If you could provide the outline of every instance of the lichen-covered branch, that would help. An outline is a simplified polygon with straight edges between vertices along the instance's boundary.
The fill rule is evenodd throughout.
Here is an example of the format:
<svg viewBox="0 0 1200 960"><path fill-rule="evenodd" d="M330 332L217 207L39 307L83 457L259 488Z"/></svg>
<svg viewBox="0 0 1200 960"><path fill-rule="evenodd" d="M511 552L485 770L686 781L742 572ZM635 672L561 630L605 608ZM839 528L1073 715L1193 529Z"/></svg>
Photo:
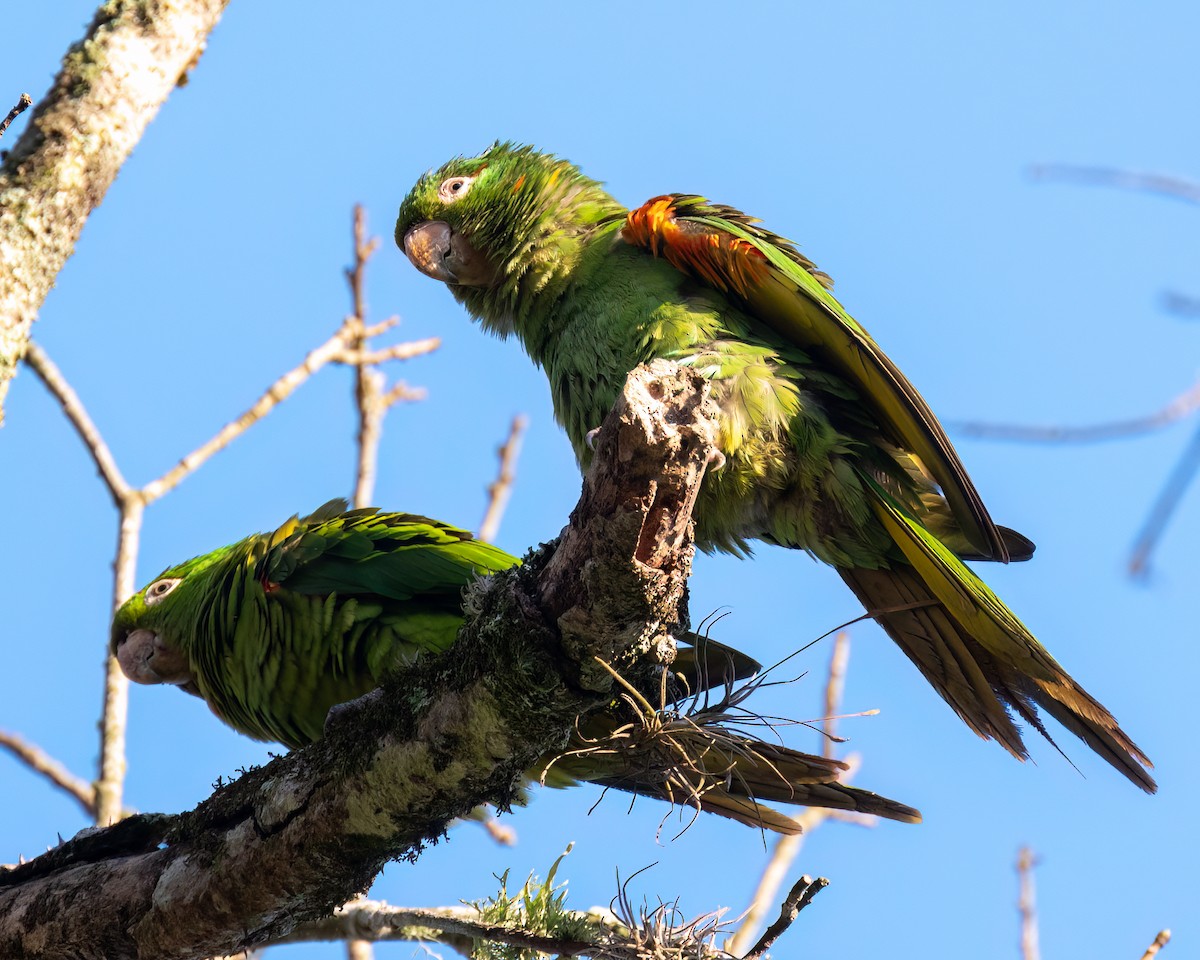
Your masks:
<svg viewBox="0 0 1200 960"><path fill-rule="evenodd" d="M90 214L99 203L149 123L190 65L197 59L228 0L110 0L99 8L85 38L70 48L51 89L34 109L28 126L0 167L0 420L8 386L28 340L31 325Z"/></svg>
<svg viewBox="0 0 1200 960"><path fill-rule="evenodd" d="M480 582L467 594L467 623L449 654L422 660L374 693L333 713L325 739L246 774L182 816L140 815L82 835L42 857L0 873L0 955L34 958L177 958L219 955L280 938L300 923L326 916L366 887L389 859L415 860L426 843L439 837L450 821L486 801L505 808L536 758L563 746L579 715L602 706L613 696L611 674L597 667L595 657L635 669L638 655L668 659L673 653L668 635L687 615L680 609L692 556L690 509L713 450L714 411L699 375L660 361L632 374L623 396L604 424L582 498L557 545L538 551L522 566Z"/></svg>

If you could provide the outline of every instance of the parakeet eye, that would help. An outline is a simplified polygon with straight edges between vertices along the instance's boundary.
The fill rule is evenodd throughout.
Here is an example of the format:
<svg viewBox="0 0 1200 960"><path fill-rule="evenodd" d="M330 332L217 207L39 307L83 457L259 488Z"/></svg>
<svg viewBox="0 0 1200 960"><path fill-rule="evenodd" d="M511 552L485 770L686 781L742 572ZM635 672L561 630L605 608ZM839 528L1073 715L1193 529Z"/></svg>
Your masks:
<svg viewBox="0 0 1200 960"><path fill-rule="evenodd" d="M464 176L447 178L438 187L438 197L445 203L453 203L466 194L475 178Z"/></svg>
<svg viewBox="0 0 1200 960"><path fill-rule="evenodd" d="M174 590L177 585L181 582L181 578L163 578L151 584L145 591L145 602L147 606L154 605Z"/></svg>

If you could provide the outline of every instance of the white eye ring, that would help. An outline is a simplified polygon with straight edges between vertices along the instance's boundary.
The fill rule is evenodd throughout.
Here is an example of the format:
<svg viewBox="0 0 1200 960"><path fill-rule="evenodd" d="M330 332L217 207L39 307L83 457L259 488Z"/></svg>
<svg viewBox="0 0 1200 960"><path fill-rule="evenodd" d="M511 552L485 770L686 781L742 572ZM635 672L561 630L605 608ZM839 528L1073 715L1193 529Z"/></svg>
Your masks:
<svg viewBox="0 0 1200 960"><path fill-rule="evenodd" d="M440 200L447 204L452 203L462 198L469 190L475 178L468 176L459 176L446 179L438 186L437 194Z"/></svg>
<svg viewBox="0 0 1200 960"><path fill-rule="evenodd" d="M146 588L144 596L146 605L151 606L159 602L174 590L182 580L181 578L163 578L153 583Z"/></svg>

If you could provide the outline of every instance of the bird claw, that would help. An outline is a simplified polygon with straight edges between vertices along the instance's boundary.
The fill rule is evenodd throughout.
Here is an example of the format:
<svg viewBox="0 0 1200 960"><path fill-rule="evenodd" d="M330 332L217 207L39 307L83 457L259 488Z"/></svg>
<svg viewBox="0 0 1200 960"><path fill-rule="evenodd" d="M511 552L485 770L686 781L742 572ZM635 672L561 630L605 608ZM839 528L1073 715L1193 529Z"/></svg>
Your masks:
<svg viewBox="0 0 1200 960"><path fill-rule="evenodd" d="M719 471L725 466L727 459L720 450L713 448L709 456L707 463L707 469L714 471Z"/></svg>
<svg viewBox="0 0 1200 960"><path fill-rule="evenodd" d="M601 431L600 426L589 431L585 436L585 443L589 450L594 451L597 438Z"/></svg>
<svg viewBox="0 0 1200 960"><path fill-rule="evenodd" d="M325 718L323 729L323 735L327 735L336 727L360 712L363 707L383 696L382 688L376 688L358 698L331 706Z"/></svg>

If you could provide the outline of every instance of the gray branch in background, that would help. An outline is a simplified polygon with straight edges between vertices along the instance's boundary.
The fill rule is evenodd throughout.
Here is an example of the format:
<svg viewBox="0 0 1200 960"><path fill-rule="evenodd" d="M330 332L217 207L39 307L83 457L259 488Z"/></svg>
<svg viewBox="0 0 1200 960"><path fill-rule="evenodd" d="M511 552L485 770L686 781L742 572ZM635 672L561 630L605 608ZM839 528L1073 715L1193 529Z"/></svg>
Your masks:
<svg viewBox="0 0 1200 960"><path fill-rule="evenodd" d="M540 755L563 746L579 715L602 706L613 697L612 678L595 657L632 672L673 656L670 633L687 619L682 607L692 554L690 509L714 449L715 412L702 377L660 360L631 374L622 397L604 423L579 504L559 540L522 566L477 583L467 595L467 622L454 648L444 656L426 658L372 694L335 712L325 739L245 774L185 815L134 815L107 829L90 829L40 858L0 873L0 955L33 958L178 958L223 955L285 936L298 924L325 916L367 887L388 860L416 861L424 844L440 837L449 822L486 801L503 808L514 801L522 775Z"/></svg>
<svg viewBox="0 0 1200 960"><path fill-rule="evenodd" d="M0 421L9 384L29 337L32 322L74 246L90 213L101 202L116 175L164 101L200 55L228 0L177 0L171 3L148 3L143 0L111 0L99 8L85 38L71 47L50 90L34 109L28 126L0 167Z"/></svg>

